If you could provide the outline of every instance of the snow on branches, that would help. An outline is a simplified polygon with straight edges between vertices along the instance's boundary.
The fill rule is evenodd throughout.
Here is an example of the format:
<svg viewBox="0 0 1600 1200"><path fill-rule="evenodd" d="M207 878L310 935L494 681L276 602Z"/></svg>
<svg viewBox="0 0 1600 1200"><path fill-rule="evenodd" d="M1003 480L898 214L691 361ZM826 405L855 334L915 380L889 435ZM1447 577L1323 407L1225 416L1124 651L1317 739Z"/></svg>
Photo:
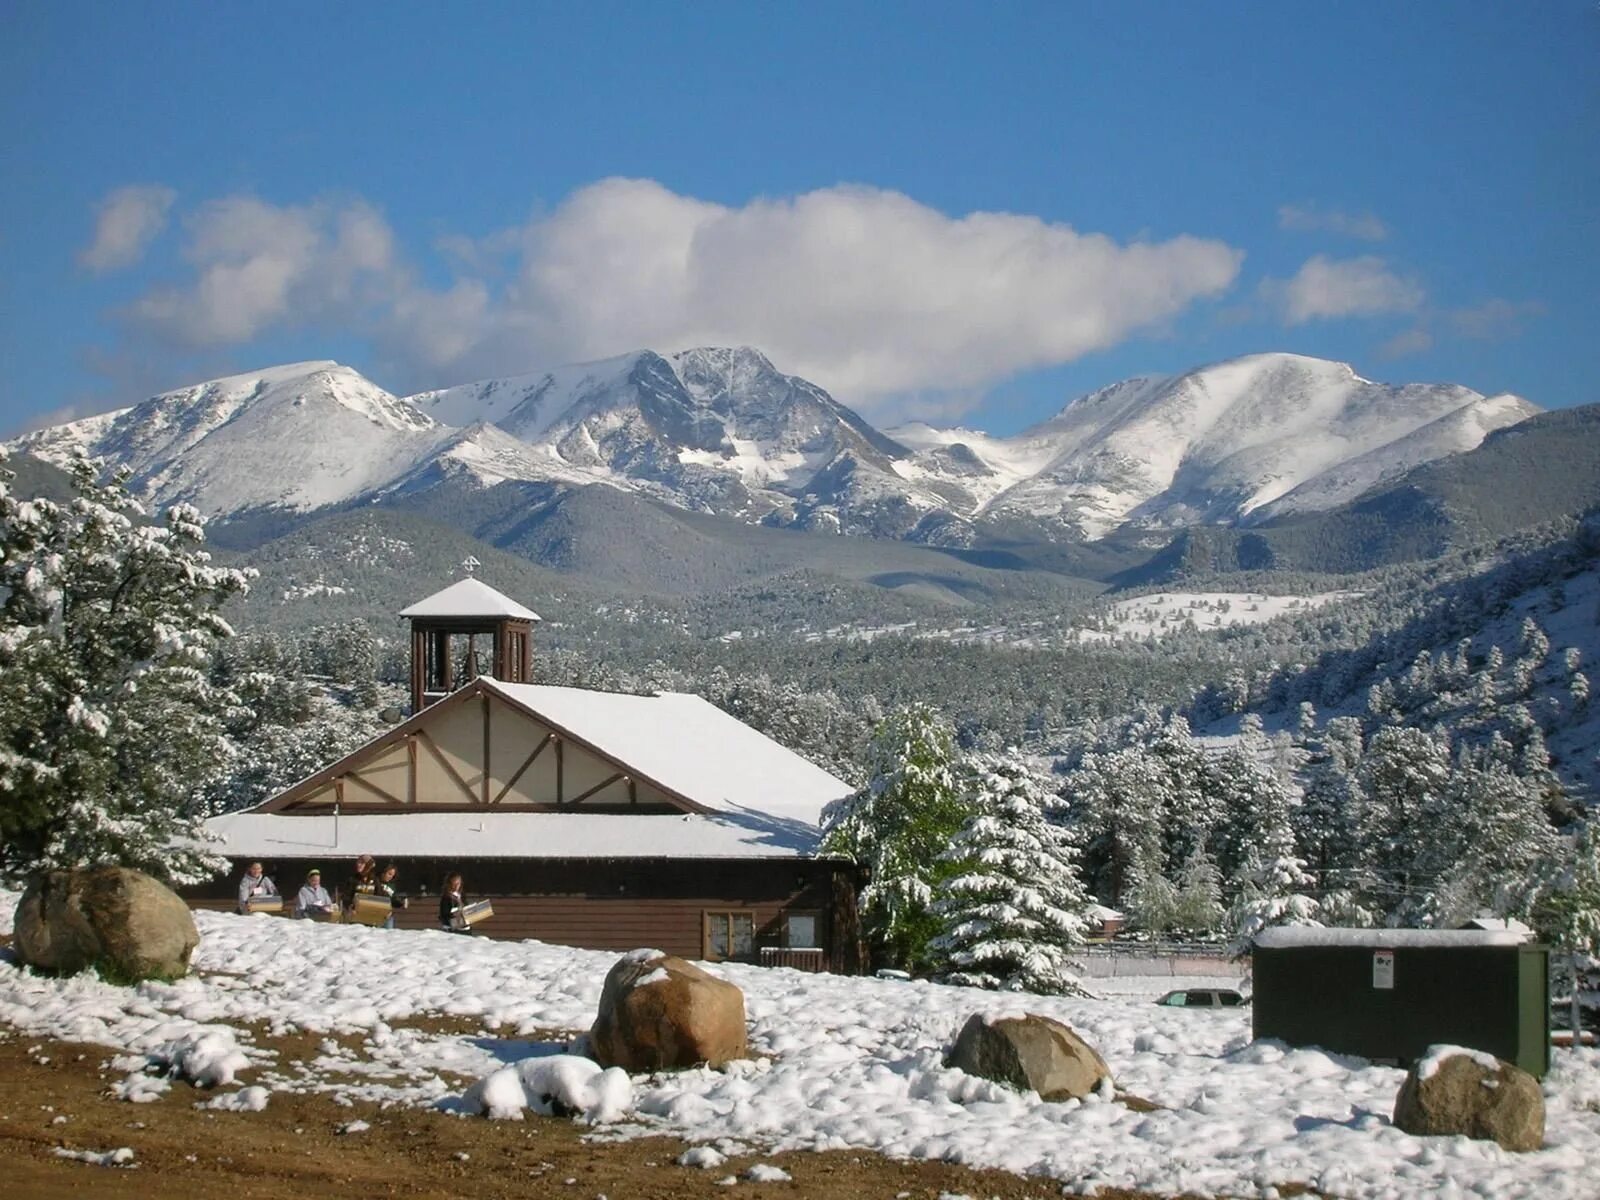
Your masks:
<svg viewBox="0 0 1600 1200"><path fill-rule="evenodd" d="M860 895L864 931L878 960L911 968L930 966L928 942L940 929L932 910L934 894L954 872L954 866L940 857L968 813L959 796L954 768L954 734L948 722L928 705L915 704L896 711L877 727L868 748L869 783L853 796L830 807L824 815L826 852L849 856L866 867L870 878Z"/></svg>
<svg viewBox="0 0 1600 1200"><path fill-rule="evenodd" d="M964 791L972 811L941 860L958 866L933 908L944 929L930 946L948 962L947 980L955 984L1039 993L1082 994L1071 953L1084 942L1086 909L1091 903L1077 875L1077 846L1071 830L1051 822L1048 812L1061 804L1014 752L1004 756L978 755L963 763Z"/></svg>
<svg viewBox="0 0 1600 1200"><path fill-rule="evenodd" d="M15 879L39 870L112 862L144 869L179 882L203 878L221 861L200 845L200 788L228 755L224 723L240 706L231 691L212 682L207 671L213 646L233 632L218 610L247 589L247 572L210 565L200 515L188 505L176 505L154 524L127 490L125 470L101 484L98 463L81 458L72 465L70 502L15 498L8 473L0 469L0 756L0 790L9 800L0 810L0 874Z"/></svg>

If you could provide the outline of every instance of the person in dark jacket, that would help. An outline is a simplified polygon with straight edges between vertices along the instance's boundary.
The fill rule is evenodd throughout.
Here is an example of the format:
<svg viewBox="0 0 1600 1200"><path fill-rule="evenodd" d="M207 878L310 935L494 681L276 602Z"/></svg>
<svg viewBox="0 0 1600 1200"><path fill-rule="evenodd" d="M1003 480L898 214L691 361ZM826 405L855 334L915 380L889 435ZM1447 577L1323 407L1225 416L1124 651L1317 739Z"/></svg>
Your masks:
<svg viewBox="0 0 1600 1200"><path fill-rule="evenodd" d="M388 863L374 876L373 893L390 901L392 910L402 906L395 884L399 868L393 863ZM383 928L392 929L396 927L396 915L393 911L384 923Z"/></svg>
<svg viewBox="0 0 1600 1200"><path fill-rule="evenodd" d="M469 926L456 926L457 914L465 905L463 886L463 876L459 873L452 873L447 876L440 898L439 911L439 919L441 927L449 931L459 933L473 933Z"/></svg>
<svg viewBox="0 0 1600 1200"><path fill-rule="evenodd" d="M373 892L375 883L373 875L375 861L371 855L363 854L356 859L352 873L342 886L339 898L341 908L346 919L350 919L353 913L357 894L369 894Z"/></svg>

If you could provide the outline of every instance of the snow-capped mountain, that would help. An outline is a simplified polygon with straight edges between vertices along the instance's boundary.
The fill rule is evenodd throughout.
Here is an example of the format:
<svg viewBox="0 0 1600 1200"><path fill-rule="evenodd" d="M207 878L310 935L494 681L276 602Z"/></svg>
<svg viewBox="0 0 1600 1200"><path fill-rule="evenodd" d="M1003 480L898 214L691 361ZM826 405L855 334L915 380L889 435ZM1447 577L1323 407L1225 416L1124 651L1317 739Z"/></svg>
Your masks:
<svg viewBox="0 0 1600 1200"><path fill-rule="evenodd" d="M330 361L314 361L223 378L151 397L135 406L29 434L11 444L52 462L64 462L79 450L133 470L132 486L160 505L187 500L209 514L227 514L266 506L305 511L347 501L384 485L400 469L435 451L447 431L405 401L399 400L353 370Z"/></svg>
<svg viewBox="0 0 1600 1200"><path fill-rule="evenodd" d="M58 463L78 449L133 468L135 485L157 502L188 500L215 516L268 507L302 511L452 484L488 488L509 481L610 485L686 508L752 522L957 544L978 541L990 530L1094 540L1125 526L1160 529L1203 523L1235 524L1332 507L1417 465L1476 447L1488 433L1539 411L1514 395L1487 398L1457 385L1385 385L1364 380L1344 364L1285 354L1256 354L1172 377L1131 379L1072 401L1055 416L1011 438L917 424L882 433L819 387L779 371L756 349L701 348L666 356L648 350L609 360L396 398L350 369L328 362L293 364L164 393L131 408L28 434L11 445Z"/></svg>
<svg viewBox="0 0 1600 1200"><path fill-rule="evenodd" d="M906 529L863 526L874 504L886 496L898 500L915 491L894 474L894 463L909 453L812 383L780 373L755 349L702 348L665 357L649 351L529 376L484 382L419 394L409 402L448 425L491 425L527 447L527 470L516 477L611 483L640 490L685 507L778 524L810 524L813 513L847 531L901 534ZM919 498L918 514L939 504L932 495Z"/></svg>
<svg viewBox="0 0 1600 1200"><path fill-rule="evenodd" d="M1540 411L1514 395L1489 398L1457 385L1410 384L1397 387L1365 381L1345 364L1287 354L1264 354L1223 362L1174 377L1130 379L1073 401L1056 416L1010 439L957 441L939 434L940 462L925 448L913 467L922 476L952 480L949 462L959 450L959 477L976 503L971 515L1027 521L1094 540L1126 524L1159 528L1246 521L1281 512L1329 509L1418 464L1477 446L1488 433ZM895 431L902 440L926 447L930 439L911 431Z"/></svg>

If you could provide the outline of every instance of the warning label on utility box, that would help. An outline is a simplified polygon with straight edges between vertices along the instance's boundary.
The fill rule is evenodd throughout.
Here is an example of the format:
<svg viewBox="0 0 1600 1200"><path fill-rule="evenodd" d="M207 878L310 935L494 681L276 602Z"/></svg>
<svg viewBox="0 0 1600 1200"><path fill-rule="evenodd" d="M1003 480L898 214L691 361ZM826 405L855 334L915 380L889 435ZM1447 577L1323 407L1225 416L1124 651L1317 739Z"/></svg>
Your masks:
<svg viewBox="0 0 1600 1200"><path fill-rule="evenodd" d="M1373 955L1372 976L1372 986L1376 989L1394 989L1395 967L1394 952L1390 950L1376 950Z"/></svg>

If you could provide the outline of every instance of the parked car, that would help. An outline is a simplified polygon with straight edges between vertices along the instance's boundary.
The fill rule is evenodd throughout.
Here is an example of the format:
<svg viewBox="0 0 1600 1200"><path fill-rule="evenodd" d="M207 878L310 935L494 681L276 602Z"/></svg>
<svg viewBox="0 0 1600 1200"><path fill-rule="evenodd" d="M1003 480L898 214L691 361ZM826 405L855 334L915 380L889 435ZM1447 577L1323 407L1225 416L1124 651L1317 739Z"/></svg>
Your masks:
<svg viewBox="0 0 1600 1200"><path fill-rule="evenodd" d="M1195 1008L1226 1007L1236 1007L1246 1002L1240 993L1231 989L1183 989L1166 992L1156 1003L1161 1006Z"/></svg>

